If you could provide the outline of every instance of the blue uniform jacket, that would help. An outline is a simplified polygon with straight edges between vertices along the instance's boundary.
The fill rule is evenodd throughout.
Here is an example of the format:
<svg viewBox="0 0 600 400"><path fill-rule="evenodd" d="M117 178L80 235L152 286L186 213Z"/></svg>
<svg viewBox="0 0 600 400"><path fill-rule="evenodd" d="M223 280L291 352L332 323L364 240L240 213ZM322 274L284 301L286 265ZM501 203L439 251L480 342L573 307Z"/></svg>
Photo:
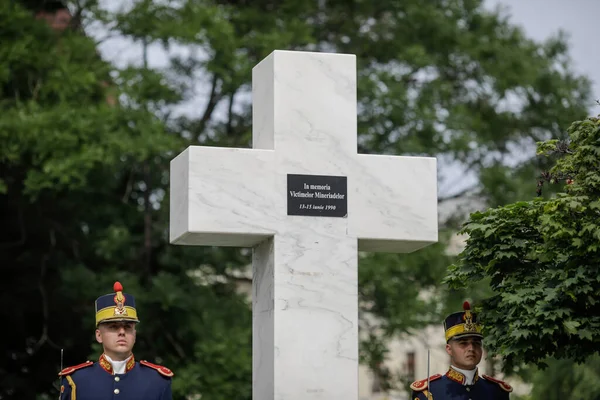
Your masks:
<svg viewBox="0 0 600 400"><path fill-rule="evenodd" d="M60 400L171 400L171 378L173 374L169 369L143 361L129 363L124 374L112 374L112 368L108 362L101 357L99 361L95 363L89 361L74 367L66 368L59 374L62 378Z"/></svg>
<svg viewBox="0 0 600 400"><path fill-rule="evenodd" d="M425 399L442 400L508 400L512 387L506 383L486 375L478 376L476 373L473 385L463 385L464 379L464 375L454 369L450 369L444 376L438 374L430 377L429 388L427 383L427 379L415 382L411 384L412 394L412 399L427 400ZM429 397L430 393L432 397Z"/></svg>

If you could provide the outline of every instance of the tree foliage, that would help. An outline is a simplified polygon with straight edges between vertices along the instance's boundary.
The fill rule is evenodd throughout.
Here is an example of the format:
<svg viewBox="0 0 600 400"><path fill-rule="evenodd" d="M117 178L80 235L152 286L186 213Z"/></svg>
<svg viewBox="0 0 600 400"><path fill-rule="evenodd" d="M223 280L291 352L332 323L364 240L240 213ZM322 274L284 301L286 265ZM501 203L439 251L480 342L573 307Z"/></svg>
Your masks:
<svg viewBox="0 0 600 400"><path fill-rule="evenodd" d="M360 152L438 156L441 167L442 204L456 194L443 188L473 189L488 202L499 204L523 197L524 177L544 163L524 157L513 171L508 163L515 152L542 140L562 135L559 127L586 114L589 82L571 71L565 39L559 36L538 44L529 39L503 15L484 10L480 0L347 2L200 0L143 0L123 3L123 9L110 10L97 1L0 1L0 209L2 213L0 299L7 305L0 313L11 326L3 342L0 366L0 398L55 397L60 348L65 348L65 366L98 357L99 347L93 344L93 300L108 291L117 278L138 300L141 319L136 355L167 365L175 371L174 398L199 393L207 400L251 398L251 324L248 300L238 287L249 284L243 273L251 259L247 249L185 248L168 244L168 161L189 144L250 147L251 107L249 99L251 68L276 48L357 53ZM376 370L385 356L385 339L440 319L452 305L439 283L452 256L445 251L451 224L441 232L441 243L411 255L360 255L361 326L371 334L361 348L364 362ZM123 67L103 59L97 49L115 36L141 50L138 61ZM68 29L52 29L47 22L66 4L70 7ZM148 52L162 49L166 64L153 67ZM464 171L480 178L476 187L460 185ZM422 288L432 295L427 300L416 295ZM376 327L366 323L366 314L376 317ZM101 34L88 34L101 25Z"/></svg>
<svg viewBox="0 0 600 400"><path fill-rule="evenodd" d="M530 395L519 398L522 400L535 399L558 400L567 398L572 399L596 399L600 397L600 357L596 356L592 356L584 363L580 364L571 359L552 360L548 360L548 367L541 370L537 370L533 371L530 381L533 387Z"/></svg>
<svg viewBox="0 0 600 400"><path fill-rule="evenodd" d="M543 365L546 358L569 359L581 362L600 350L600 276L597 271L600 260L600 171L598 161L600 157L600 118L589 118L573 123L568 130L568 141L551 140L538 144L539 154L549 156L560 156L551 170L542 174L541 182L564 185L564 191L550 197L518 202L471 215L461 232L469 235L466 247L450 270L449 282L456 287L463 287L483 279L488 279L495 294L484 302L482 316L487 332L486 343L493 350L503 355L509 368L514 365L533 362Z"/></svg>

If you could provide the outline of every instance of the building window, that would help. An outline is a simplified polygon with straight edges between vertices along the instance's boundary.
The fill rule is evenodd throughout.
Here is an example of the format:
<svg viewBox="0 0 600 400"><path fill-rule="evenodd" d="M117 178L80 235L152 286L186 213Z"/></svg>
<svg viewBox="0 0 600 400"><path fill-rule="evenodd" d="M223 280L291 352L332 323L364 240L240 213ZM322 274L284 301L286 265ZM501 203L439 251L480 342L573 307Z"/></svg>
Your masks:
<svg viewBox="0 0 600 400"><path fill-rule="evenodd" d="M414 351L410 351L406 353L405 372L407 380L411 381L415 381L416 378L415 373L415 353Z"/></svg>

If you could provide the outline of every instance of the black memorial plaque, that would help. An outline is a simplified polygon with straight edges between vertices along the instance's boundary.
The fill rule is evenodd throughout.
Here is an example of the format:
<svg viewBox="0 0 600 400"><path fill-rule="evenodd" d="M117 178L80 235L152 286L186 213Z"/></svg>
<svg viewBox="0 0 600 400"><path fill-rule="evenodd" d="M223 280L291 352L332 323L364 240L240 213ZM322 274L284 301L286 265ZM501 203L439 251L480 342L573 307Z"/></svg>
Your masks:
<svg viewBox="0 0 600 400"><path fill-rule="evenodd" d="M347 217L347 177L340 176L305 175L287 174L287 183L288 195L287 197L288 215L327 217Z"/></svg>

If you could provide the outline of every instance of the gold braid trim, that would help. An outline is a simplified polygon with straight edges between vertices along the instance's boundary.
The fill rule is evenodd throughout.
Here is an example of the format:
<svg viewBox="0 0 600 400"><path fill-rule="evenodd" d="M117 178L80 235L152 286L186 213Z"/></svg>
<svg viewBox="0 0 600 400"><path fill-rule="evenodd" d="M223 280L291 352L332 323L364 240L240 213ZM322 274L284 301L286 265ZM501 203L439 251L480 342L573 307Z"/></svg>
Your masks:
<svg viewBox="0 0 600 400"><path fill-rule="evenodd" d="M114 312L115 306L110 306L112 307L107 307L97 311L96 316L96 326L101 322L108 322L112 320L139 322L137 316L137 312L135 308L129 306L125 306L126 314L125 316L118 316L120 315L115 316Z"/></svg>
<svg viewBox="0 0 600 400"><path fill-rule="evenodd" d="M135 364L135 359L133 354L129 360L126 365L126 368L125 372L128 372L134 368Z"/></svg>
<svg viewBox="0 0 600 400"><path fill-rule="evenodd" d="M75 383L71 377L67 375L66 378L68 382L71 387L71 400L76 400L76 387Z"/></svg>
<svg viewBox="0 0 600 400"><path fill-rule="evenodd" d="M480 325L473 325L470 329L466 329L465 326L467 324L460 324L452 327L446 330L445 334L446 340L447 341L456 335L461 334L472 333L481 336L482 328Z"/></svg>

